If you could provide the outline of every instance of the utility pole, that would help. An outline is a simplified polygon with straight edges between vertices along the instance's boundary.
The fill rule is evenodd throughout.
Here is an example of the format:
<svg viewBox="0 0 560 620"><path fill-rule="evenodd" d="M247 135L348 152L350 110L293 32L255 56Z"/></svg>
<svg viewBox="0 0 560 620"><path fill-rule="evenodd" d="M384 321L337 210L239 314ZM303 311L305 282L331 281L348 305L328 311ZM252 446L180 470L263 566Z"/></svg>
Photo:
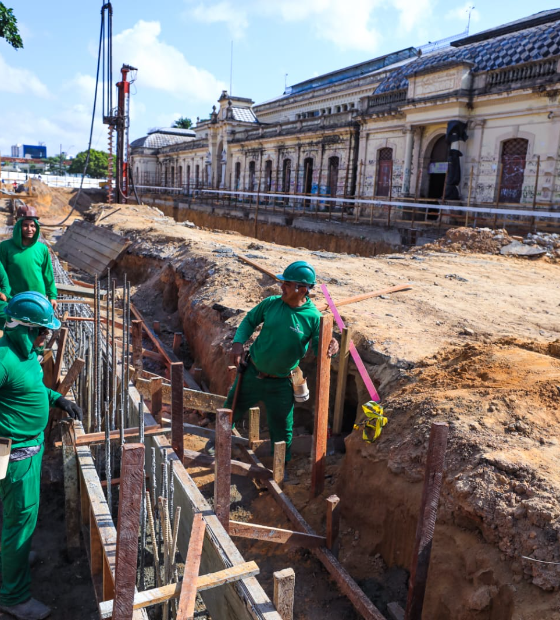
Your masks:
<svg viewBox="0 0 560 620"><path fill-rule="evenodd" d="M62 176L62 144L60 144L59 164L59 175Z"/></svg>

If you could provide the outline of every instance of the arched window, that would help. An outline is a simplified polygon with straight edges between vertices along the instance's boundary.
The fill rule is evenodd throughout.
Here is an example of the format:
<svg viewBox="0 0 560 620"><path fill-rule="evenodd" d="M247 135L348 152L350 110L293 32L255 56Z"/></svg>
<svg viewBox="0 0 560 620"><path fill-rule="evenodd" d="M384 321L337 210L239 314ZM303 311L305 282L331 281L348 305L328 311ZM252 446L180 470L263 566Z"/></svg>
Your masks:
<svg viewBox="0 0 560 620"><path fill-rule="evenodd" d="M198 163L195 168L195 188L197 189L199 188L200 174L200 166Z"/></svg>
<svg viewBox="0 0 560 620"><path fill-rule="evenodd" d="M272 160L268 159L270 160L266 160L265 165L264 192L270 192L272 188Z"/></svg>
<svg viewBox="0 0 560 620"><path fill-rule="evenodd" d="M501 176L499 202L512 203L521 203L522 191L528 146L528 140L521 138L507 140L502 143L501 166L502 169Z"/></svg>
<svg viewBox="0 0 560 620"><path fill-rule="evenodd" d="M249 172L248 187L248 191L254 191L255 189L256 162L253 160L249 162Z"/></svg>
<svg viewBox="0 0 560 620"><path fill-rule="evenodd" d="M235 190L238 190L240 185L241 171L241 162L237 161L235 165L235 169L234 186Z"/></svg>
<svg viewBox="0 0 560 620"><path fill-rule="evenodd" d="M391 191L393 164L393 149L388 147L378 150L377 172L376 196L389 196Z"/></svg>

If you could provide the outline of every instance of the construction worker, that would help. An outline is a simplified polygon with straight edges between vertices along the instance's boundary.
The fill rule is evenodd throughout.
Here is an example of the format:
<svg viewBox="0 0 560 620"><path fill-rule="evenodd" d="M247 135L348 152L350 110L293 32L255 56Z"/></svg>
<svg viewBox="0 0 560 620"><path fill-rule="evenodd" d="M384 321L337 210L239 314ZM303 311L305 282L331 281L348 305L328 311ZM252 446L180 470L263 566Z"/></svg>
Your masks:
<svg viewBox="0 0 560 620"><path fill-rule="evenodd" d="M276 277L281 281L281 295L268 297L249 312L239 326L234 337L232 349L233 360L238 368L244 354L244 345L258 325L262 324L262 330L249 350L247 367L243 374L238 374L225 403L226 408L232 407L238 381L242 377L233 415L234 424L240 421L246 411L261 401L265 406L272 447L275 442L286 441L286 462L291 459L294 399L291 372L297 367L307 351L310 342L317 355L321 314L307 295L316 282L316 275L312 266L304 261L298 261L289 265L282 274ZM338 353L338 343L333 337L328 350L329 357Z"/></svg>
<svg viewBox="0 0 560 620"><path fill-rule="evenodd" d="M39 241L40 229L37 212L33 207L24 206L17 210L22 216L14 225L12 238L0 243L0 262L7 273L12 295L27 291L35 291L47 296L55 310L57 306L57 291L55 283L51 258L47 246Z"/></svg>
<svg viewBox="0 0 560 620"><path fill-rule="evenodd" d="M0 589L0 611L8 613L20 620L40 620L47 617L51 611L47 606L31 597L29 557L32 536L35 529L39 505L40 476L44 437L50 407L55 406L63 410L74 419L82 419L82 411L77 405L44 385L42 369L36 354L43 348L50 329L60 329L60 322L54 315L53 308L46 297L36 292L26 292L15 295L8 304L6 312L8 318L4 335L0 340L0 438L11 440L11 450L8 463L5 477L0 480L0 499L3 505L3 520L1 538L1 563L2 583Z"/></svg>
<svg viewBox="0 0 560 620"><path fill-rule="evenodd" d="M5 311L9 300L11 296L11 289L9 284L9 280L5 270L0 262L0 330L4 330L4 325L6 321L6 316Z"/></svg>

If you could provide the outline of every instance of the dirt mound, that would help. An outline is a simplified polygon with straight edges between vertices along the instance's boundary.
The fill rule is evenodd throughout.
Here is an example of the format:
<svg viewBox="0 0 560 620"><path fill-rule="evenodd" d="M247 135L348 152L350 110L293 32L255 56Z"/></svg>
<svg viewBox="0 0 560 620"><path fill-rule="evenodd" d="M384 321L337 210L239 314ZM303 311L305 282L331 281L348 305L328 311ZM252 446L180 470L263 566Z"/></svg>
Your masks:
<svg viewBox="0 0 560 620"><path fill-rule="evenodd" d="M447 231L445 236L432 243L424 245L419 248L414 248L414 251L431 251L442 252L498 254L503 246L510 244L515 239L509 236L505 229L492 230L488 228L479 228L459 227Z"/></svg>
<svg viewBox="0 0 560 620"><path fill-rule="evenodd" d="M558 442L560 423L557 408L560 389L560 360L549 353L557 348L510 339L495 344L472 344L451 348L420 363L410 372L407 382L397 386L384 404L389 422L376 444L365 444L357 432L346 439L347 453L338 485L346 520L360 524L361 548L380 550L388 564L403 565L411 555L430 427L433 422L448 422L450 430L436 538L425 617L442 619L473 618L472 613L506 605L503 588L528 588L534 608L523 608L521 595L514 596L516 616L526 620L549 617L541 605L555 605L542 590L552 593L560 589L560 572L546 562L560 562L558 543L560 536L560 482L555 474L560 453ZM367 501L368 481L376 478L376 502ZM368 560L352 549L352 563L358 568ZM398 521L399 536L386 537L397 528ZM541 588L542 597L529 588ZM467 576L466 584L458 575ZM484 606L477 608L483 598Z"/></svg>

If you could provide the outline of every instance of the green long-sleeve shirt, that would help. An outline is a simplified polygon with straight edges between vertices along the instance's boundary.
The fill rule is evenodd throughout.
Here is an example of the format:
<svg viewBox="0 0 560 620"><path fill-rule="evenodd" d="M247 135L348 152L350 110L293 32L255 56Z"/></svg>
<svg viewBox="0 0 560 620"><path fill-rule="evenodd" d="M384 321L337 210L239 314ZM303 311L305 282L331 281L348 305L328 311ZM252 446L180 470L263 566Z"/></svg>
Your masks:
<svg viewBox="0 0 560 620"><path fill-rule="evenodd" d="M12 295L28 291L35 291L44 295L50 300L57 299L57 291L54 278L52 263L48 249L46 245L38 241L40 233L40 225L36 222L37 230L30 246L23 246L21 230L22 220L18 220L14 226L12 239L6 240L0 243L0 262L6 271Z"/></svg>
<svg viewBox="0 0 560 620"><path fill-rule="evenodd" d="M310 340L314 351L317 355L318 346L320 321L321 315L311 300L307 299L306 303L299 307L293 308L281 300L281 296L271 296L260 303L248 313L237 329L234 339L234 343L245 343L259 324L263 324L262 330L250 349L251 358L258 369L265 373L277 376L287 376L298 364L307 351Z"/></svg>
<svg viewBox="0 0 560 620"><path fill-rule="evenodd" d="M18 447L23 447L40 444L43 440L43 433L48 421L49 409L61 395L46 387L43 382L43 372L36 353L33 349L33 342L38 334L38 329L29 329L25 326L19 325L14 328L7 327L4 335L0 340L0 437L11 438Z"/></svg>

